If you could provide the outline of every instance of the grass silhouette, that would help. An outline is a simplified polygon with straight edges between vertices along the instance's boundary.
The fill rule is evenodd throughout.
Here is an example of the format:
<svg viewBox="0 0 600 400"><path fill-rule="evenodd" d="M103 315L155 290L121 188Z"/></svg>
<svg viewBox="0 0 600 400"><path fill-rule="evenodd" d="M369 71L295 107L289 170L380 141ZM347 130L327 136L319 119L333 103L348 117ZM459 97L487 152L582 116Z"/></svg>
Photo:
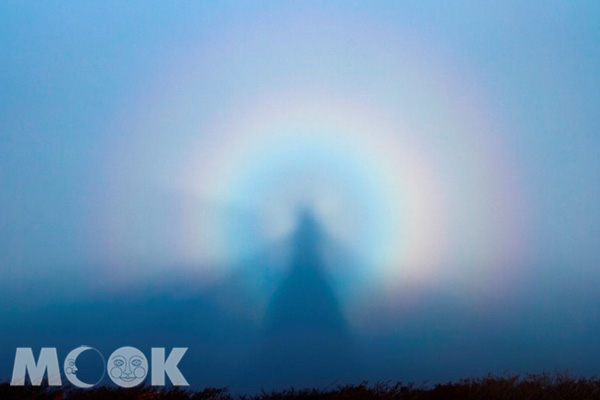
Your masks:
<svg viewBox="0 0 600 400"><path fill-rule="evenodd" d="M343 400L366 399L391 400L435 400L439 399L450 400L499 400L520 399L579 400L600 399L600 379L595 377L589 378L578 378L566 373L549 374L545 373L525 376L515 375L502 377L491 375L482 378L466 379L453 383L437 384L430 387L409 384L384 382L371 385L365 382L357 385L346 385L330 389L290 389L281 391L263 392L253 395L233 395L225 388L208 388L200 391L172 388L167 389L144 386L128 389L101 387L86 390L57 388L45 386L35 387L31 386L13 387L6 383L0 384L0 399L7 400L27 399L36 400L99 400L103 399L126 400L271 400L315 399Z"/></svg>

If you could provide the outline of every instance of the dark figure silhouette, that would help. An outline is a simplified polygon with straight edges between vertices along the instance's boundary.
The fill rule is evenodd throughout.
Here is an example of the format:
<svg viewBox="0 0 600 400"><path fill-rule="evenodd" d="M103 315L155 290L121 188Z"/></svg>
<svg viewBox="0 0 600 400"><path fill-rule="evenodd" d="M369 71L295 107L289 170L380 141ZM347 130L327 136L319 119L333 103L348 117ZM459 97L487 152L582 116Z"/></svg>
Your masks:
<svg viewBox="0 0 600 400"><path fill-rule="evenodd" d="M344 318L334 293L326 278L325 263L323 259L321 247L325 239L318 223L309 212L303 211L300 215L297 229L292 238L292 248L291 267L288 275L274 294L269 304L266 319L266 329L269 334L321 331L340 334L344 333L346 329Z"/></svg>
<svg viewBox="0 0 600 400"><path fill-rule="evenodd" d="M262 354L263 373L267 374L275 383L286 382L287 386L301 386L321 382L324 386L347 378L348 372L352 370L353 349L341 308L332 288L327 280L322 245L327 241L316 219L307 210L300 213L297 229L292 237L291 263L289 272L273 295L266 310Z"/></svg>

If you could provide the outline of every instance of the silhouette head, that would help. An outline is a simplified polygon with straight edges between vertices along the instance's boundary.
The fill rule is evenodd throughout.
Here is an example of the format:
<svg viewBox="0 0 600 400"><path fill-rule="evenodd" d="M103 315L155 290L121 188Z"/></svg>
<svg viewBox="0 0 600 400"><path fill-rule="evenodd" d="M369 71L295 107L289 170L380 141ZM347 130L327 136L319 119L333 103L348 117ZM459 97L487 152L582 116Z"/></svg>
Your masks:
<svg viewBox="0 0 600 400"><path fill-rule="evenodd" d="M293 236L295 248L304 250L302 251L316 251L319 244L322 240L324 235L323 234L321 226L313 214L309 209L303 208L298 213L298 220L296 229Z"/></svg>

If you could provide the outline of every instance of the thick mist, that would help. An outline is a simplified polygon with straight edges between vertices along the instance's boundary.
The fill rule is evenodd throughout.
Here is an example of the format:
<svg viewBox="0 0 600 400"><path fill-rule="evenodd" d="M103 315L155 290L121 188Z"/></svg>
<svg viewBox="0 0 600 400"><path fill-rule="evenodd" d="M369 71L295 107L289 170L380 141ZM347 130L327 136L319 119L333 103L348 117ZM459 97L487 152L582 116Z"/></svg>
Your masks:
<svg viewBox="0 0 600 400"><path fill-rule="evenodd" d="M5 2L0 7L0 82L0 381L10 377L16 347L58 347L60 359L77 346L90 345L107 355L118 347L189 347L180 367L194 388L225 385L240 393L293 386L322 387L360 381L438 382L495 373L532 373L558 370L593 376L599 372L600 198L600 39L600 5L548 1L542 5L508 1L493 5L467 1L449 3L361 2L154 5L91 1L74 4Z"/></svg>

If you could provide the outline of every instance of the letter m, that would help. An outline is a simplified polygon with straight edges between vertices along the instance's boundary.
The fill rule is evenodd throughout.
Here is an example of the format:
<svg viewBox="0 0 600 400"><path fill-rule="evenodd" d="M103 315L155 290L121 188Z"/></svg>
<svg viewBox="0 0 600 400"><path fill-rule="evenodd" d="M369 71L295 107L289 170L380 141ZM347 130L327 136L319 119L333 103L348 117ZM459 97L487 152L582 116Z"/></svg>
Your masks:
<svg viewBox="0 0 600 400"><path fill-rule="evenodd" d="M32 386L40 386L44 376L47 370L48 386L61 386L61 380L56 348L42 348L36 364L31 348L17 348L15 358L11 383L12 386L23 386L25 383L25 377L28 372Z"/></svg>

